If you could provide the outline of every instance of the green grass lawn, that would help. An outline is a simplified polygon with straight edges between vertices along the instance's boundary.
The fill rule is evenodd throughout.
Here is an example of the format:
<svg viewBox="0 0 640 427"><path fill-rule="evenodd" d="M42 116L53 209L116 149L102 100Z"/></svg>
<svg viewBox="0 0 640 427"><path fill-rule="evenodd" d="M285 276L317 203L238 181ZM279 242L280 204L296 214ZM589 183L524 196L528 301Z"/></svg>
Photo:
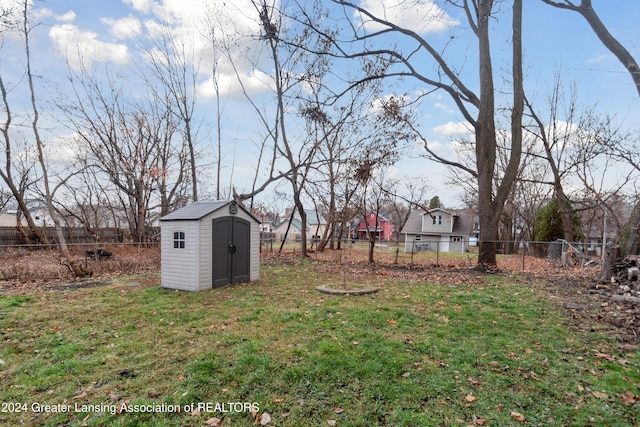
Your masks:
<svg viewBox="0 0 640 427"><path fill-rule="evenodd" d="M222 425L251 426L256 422L249 409L269 414L271 426L511 426L631 426L640 421L640 356L624 351L604 331L571 329L561 307L546 298L539 285L504 276L489 276L486 284L448 286L373 277L370 282L382 289L377 293L359 297L318 294L316 285L343 280L315 269L313 261L264 265L259 282L194 293L160 290L158 277L143 286L128 286L140 277L123 278L103 287L0 296L0 425L197 425L215 425L211 418L222 419ZM133 411L120 413L123 405Z"/></svg>

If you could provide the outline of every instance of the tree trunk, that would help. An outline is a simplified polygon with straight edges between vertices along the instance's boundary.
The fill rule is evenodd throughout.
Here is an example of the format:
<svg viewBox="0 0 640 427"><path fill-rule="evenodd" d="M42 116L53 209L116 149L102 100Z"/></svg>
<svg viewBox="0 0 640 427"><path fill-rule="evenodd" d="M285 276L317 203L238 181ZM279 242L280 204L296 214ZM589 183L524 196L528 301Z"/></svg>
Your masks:
<svg viewBox="0 0 640 427"><path fill-rule="evenodd" d="M562 221L564 238L567 242L573 243L575 239L573 229L572 216L572 212L570 207L570 203L565 194L561 186L556 188L556 196L558 200L559 212Z"/></svg>
<svg viewBox="0 0 640 427"><path fill-rule="evenodd" d="M616 265L617 261L621 258L620 246L616 245L607 245L605 248L605 256L603 274L602 272L601 280L606 281L610 281L616 272Z"/></svg>
<svg viewBox="0 0 640 427"><path fill-rule="evenodd" d="M489 0L480 0L478 4L478 25L477 32L479 43L479 65L480 91L477 122L475 126L476 140L476 156L478 188L478 210L480 225L480 244L478 258L478 266L492 268L496 268L496 241L499 222L495 219L500 217L502 210L502 206L494 205L493 194L493 189L497 145L496 140L494 94L494 85L492 71L492 64L489 37L489 22L493 2Z"/></svg>

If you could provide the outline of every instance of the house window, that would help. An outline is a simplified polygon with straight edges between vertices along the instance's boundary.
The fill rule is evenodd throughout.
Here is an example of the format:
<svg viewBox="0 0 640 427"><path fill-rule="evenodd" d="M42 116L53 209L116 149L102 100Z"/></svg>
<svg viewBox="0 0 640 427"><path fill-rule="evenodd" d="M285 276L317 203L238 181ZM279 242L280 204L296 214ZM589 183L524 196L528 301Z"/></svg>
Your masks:
<svg viewBox="0 0 640 427"><path fill-rule="evenodd" d="M436 225L437 222L435 221L437 221L436 216L432 216L433 225Z"/></svg>
<svg viewBox="0 0 640 427"><path fill-rule="evenodd" d="M442 215L438 215L438 225L442 225L442 221L443 219Z"/></svg>
<svg viewBox="0 0 640 427"><path fill-rule="evenodd" d="M174 232L173 235L173 247L177 249L184 249L185 247L185 241L186 241L184 232Z"/></svg>
<svg viewBox="0 0 640 427"><path fill-rule="evenodd" d="M452 237L451 240L453 242L462 242L462 237Z"/></svg>

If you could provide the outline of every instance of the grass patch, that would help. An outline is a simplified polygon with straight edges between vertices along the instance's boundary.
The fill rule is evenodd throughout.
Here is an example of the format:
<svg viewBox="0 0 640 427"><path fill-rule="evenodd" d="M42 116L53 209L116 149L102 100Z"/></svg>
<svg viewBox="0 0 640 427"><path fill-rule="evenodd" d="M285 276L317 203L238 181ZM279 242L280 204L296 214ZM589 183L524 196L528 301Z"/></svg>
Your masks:
<svg viewBox="0 0 640 427"><path fill-rule="evenodd" d="M0 327L4 344L0 350L0 401L5 405L0 422L7 425L201 425L211 417L224 418L224 425L253 425L254 420L246 410L249 403L272 415L272 426L327 425L328 419L345 426L490 425L593 425L626 426L638 423L640 368L639 355L622 352L608 336L597 332L569 330L560 308L541 296L536 284L516 285L509 277L495 276L482 285L443 286L395 279L360 278L382 289L374 295L344 297L317 293L316 285L341 279L315 270L313 261L264 265L260 282L195 293L164 290L154 286L131 287L117 281L106 287L37 293L27 296L0 298ZM118 413L124 405L157 412ZM68 407L71 412L55 413L52 409ZM201 402L200 412L190 409Z"/></svg>

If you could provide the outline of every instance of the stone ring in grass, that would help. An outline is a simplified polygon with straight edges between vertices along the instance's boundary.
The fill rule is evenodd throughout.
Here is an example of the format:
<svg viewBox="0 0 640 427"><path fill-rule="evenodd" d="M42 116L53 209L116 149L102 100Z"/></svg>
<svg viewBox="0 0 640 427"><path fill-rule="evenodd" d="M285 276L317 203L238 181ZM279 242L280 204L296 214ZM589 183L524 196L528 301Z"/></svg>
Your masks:
<svg viewBox="0 0 640 427"><path fill-rule="evenodd" d="M328 294L341 295L362 295L369 294L377 292L379 288L369 286L365 286L349 285L349 287L342 284L340 285L321 285L315 288L320 292Z"/></svg>

